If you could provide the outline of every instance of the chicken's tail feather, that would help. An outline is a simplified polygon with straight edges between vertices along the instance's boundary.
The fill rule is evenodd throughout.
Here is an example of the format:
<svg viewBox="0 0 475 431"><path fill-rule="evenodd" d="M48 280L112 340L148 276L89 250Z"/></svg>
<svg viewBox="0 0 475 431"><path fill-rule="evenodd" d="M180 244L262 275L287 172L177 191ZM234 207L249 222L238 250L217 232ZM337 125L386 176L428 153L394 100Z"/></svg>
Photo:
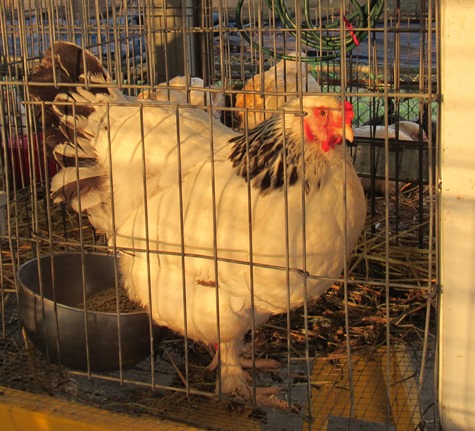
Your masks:
<svg viewBox="0 0 475 431"><path fill-rule="evenodd" d="M88 51L74 44L66 42L57 42L46 52L41 62L35 69L30 80L29 90L31 98L36 101L42 101L46 103L35 105L35 112L40 124L44 129L48 149L52 152L57 144L66 140L73 142L76 135L83 137L85 132L84 128L90 115L96 111L92 103L100 96L107 98L111 96L111 91L106 84L111 81L110 76L96 57Z"/></svg>
<svg viewBox="0 0 475 431"><path fill-rule="evenodd" d="M35 103L35 113L44 132L48 152L63 169L52 179L51 192L56 201L62 201L68 204L74 209L88 214L92 217L94 205L102 205L100 201L105 198L107 173L97 161L97 154L93 144L94 128L102 114L96 115L98 102L113 100L121 95L118 89L110 87L111 78L98 59L90 52L74 44L66 42L57 42L47 52L31 76L29 90L32 100L45 103Z"/></svg>
<svg viewBox="0 0 475 431"><path fill-rule="evenodd" d="M76 84L86 84L91 76L101 76L104 82L110 81L110 77L98 59L90 52L72 43L66 42L56 42L50 49L46 51L41 63L36 67L31 77L30 93L34 98L48 102L53 102L58 94L63 93L67 93L77 88ZM109 92L106 87L100 87L92 86L88 90L93 94Z"/></svg>

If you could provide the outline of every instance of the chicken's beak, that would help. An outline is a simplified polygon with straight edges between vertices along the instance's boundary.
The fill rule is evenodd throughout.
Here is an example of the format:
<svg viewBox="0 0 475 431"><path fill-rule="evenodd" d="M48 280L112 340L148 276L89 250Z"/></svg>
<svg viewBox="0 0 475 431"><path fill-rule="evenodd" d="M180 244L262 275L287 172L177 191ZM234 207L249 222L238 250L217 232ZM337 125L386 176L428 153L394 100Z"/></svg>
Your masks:
<svg viewBox="0 0 475 431"><path fill-rule="evenodd" d="M351 143L353 143L354 139L354 133L353 128L349 124L345 125L345 139Z"/></svg>

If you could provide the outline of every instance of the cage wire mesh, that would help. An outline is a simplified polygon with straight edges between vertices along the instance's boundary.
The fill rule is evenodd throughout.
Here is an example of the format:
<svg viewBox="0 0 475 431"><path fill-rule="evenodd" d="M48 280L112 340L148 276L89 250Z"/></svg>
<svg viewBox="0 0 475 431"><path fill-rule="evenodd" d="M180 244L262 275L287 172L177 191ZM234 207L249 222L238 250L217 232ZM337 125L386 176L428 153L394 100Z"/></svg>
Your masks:
<svg viewBox="0 0 475 431"><path fill-rule="evenodd" d="M406 1L247 1L133 1L42 0L0 3L1 39L1 221L1 295L0 382L9 387L85 403L123 413L153 415L209 429L364 429L438 429L435 337L437 332L437 149L438 81L437 66L438 2L434 0ZM208 370L216 349L181 333L157 331L150 314L129 299L120 284L121 276L117 256L135 251L123 247L90 222L87 212L76 211L51 197L51 180L61 169L49 151L45 132L52 106L32 97L32 74L55 41L72 42L96 56L112 78L102 85L86 72L83 87L92 91L101 86L120 90L127 99L106 102L103 115L108 126L114 122L114 106L127 103L134 107L141 131L149 108L171 99L179 128L181 115L205 111L210 125L215 120L248 137L254 125L281 111L284 101L310 94L330 93L351 101L354 111L355 147L348 148L365 189L368 209L363 233L348 258L343 274L320 296L262 322L253 321L245 337L251 362L265 357L280 362L279 368L264 371L250 367L251 386L279 386L284 408L257 408L250 399L236 407L215 383L220 371ZM59 339L63 313L59 283L78 285L79 299L65 308L77 307L86 337L76 348L85 350L85 362L74 368L60 363L68 356ZM94 331L90 318L96 311L111 315L117 347L115 370L95 370ZM83 256L96 253L110 256L110 297L98 299L98 310L87 304L90 269ZM21 330L31 310L18 307L21 300L19 270L26 262L33 262L30 273L39 286L32 306L36 315L36 338ZM128 325L121 317L131 311L146 316L142 327L147 343L143 356L130 365L126 356ZM50 262L63 254L80 256L77 271ZM70 139L83 142L82 117L75 117ZM72 116L88 103L63 99L62 103ZM40 88L65 88L70 84L54 79L36 85ZM210 149L216 140L218 125L194 132L209 135ZM41 352L37 345L48 337L47 331L53 331L51 344ZM52 290L38 274L51 272ZM143 173L143 184L132 185L146 193L148 177ZM211 259L217 272L223 263L216 256ZM174 254L185 261L185 246ZM78 163L82 148L69 158ZM170 169L186 169L184 160ZM172 289L184 289L181 277ZM186 302L169 306L186 310ZM149 161L143 156L141 173ZM146 136L135 137L143 146ZM219 303L219 292L210 300ZM252 258L245 265L254 268ZM101 265L95 272L107 272ZM127 192L119 197L127 202ZM43 265L38 259L51 259Z"/></svg>

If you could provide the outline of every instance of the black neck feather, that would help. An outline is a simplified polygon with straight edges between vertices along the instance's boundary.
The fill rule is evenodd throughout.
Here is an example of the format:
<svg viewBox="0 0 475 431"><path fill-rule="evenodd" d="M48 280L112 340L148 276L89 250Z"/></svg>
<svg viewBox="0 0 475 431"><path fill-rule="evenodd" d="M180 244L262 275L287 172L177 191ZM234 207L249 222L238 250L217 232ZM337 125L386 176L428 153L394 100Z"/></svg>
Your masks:
<svg viewBox="0 0 475 431"><path fill-rule="evenodd" d="M277 114L249 131L247 136L243 135L234 138L230 141L233 145L230 157L237 174L243 177L246 181L250 180L255 188L259 189L262 194L284 187L286 175L287 179L287 187L294 185L301 177L300 168L301 150L294 138L287 134L284 144L281 116ZM284 158L286 163L286 169L284 169ZM285 158L284 155L284 145L285 147Z"/></svg>

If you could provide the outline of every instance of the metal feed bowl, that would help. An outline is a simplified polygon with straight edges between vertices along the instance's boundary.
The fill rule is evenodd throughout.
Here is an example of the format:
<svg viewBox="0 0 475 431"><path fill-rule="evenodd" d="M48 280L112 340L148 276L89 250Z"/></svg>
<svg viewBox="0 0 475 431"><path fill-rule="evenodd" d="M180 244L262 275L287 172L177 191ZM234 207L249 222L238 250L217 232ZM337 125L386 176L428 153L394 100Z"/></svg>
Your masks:
<svg viewBox="0 0 475 431"><path fill-rule="evenodd" d="M91 371L113 370L120 367L120 356L124 367L132 365L142 360L151 352L150 343L150 328L149 317L146 311L120 313L119 317L114 313L91 311L78 308L83 302L83 283L85 287L87 299L101 291L115 286L115 274L114 257L110 255L91 253L87 254L65 253L52 256L45 256L29 261L20 267L18 275L21 319L26 333L37 348L47 355L49 359L75 369L87 370L88 358ZM153 339L155 345L161 341L166 329L153 325ZM119 346L119 326L120 328L120 349Z"/></svg>

